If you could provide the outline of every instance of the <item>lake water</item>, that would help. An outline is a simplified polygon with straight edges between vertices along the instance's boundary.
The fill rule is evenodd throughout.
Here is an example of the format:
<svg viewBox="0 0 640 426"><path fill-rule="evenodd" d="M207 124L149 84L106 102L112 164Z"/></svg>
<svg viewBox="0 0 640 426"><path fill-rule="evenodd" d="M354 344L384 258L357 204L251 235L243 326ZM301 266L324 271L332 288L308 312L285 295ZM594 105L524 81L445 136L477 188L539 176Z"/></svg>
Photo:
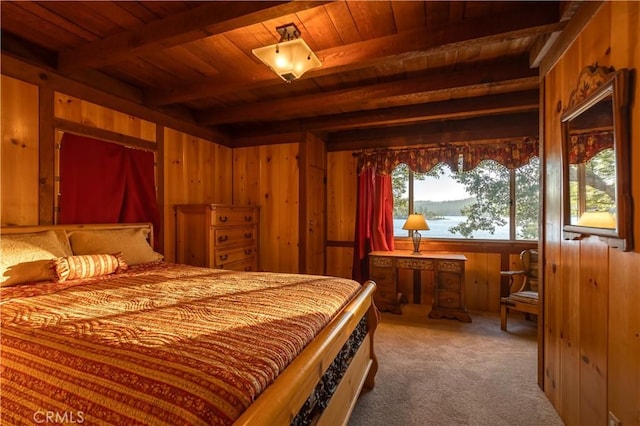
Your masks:
<svg viewBox="0 0 640 426"><path fill-rule="evenodd" d="M443 219L437 220L427 220L430 230L426 231L420 231L423 238L465 238L458 234L451 234L448 229L464 221L467 218L463 216L448 216ZM475 239L509 239L509 224L496 228L494 235L487 231L477 231L472 234ZM401 219L394 219L394 236L399 237L408 236L408 231L401 229L407 219L403 218Z"/></svg>

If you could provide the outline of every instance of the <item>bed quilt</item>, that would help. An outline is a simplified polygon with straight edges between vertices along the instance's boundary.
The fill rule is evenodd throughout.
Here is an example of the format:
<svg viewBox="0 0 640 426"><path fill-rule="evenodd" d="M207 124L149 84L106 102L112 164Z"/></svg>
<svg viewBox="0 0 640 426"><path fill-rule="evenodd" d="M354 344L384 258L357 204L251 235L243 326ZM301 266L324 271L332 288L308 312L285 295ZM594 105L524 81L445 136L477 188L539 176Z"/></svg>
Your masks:
<svg viewBox="0 0 640 426"><path fill-rule="evenodd" d="M238 272L162 263L134 267L123 273L84 280L59 283L36 283L1 289L1 415L2 424L68 423L132 425L231 424L289 364L360 288L357 282L345 279L309 275Z"/></svg>

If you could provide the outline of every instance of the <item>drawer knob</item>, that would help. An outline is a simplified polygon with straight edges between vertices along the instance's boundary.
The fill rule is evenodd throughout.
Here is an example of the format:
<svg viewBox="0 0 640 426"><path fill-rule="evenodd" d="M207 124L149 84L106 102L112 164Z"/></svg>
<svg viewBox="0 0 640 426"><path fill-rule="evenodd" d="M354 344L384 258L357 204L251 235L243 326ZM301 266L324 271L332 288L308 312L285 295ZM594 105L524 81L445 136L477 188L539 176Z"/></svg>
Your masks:
<svg viewBox="0 0 640 426"><path fill-rule="evenodd" d="M252 269L252 267L251 266L247 266L243 269L246 271L251 271Z"/></svg>
<svg viewBox="0 0 640 426"><path fill-rule="evenodd" d="M224 235L219 237L218 236L218 241L221 242L227 241L229 239L228 235Z"/></svg>
<svg viewBox="0 0 640 426"><path fill-rule="evenodd" d="M226 222L228 221L228 217L226 216L220 216L219 219L220 222Z"/></svg>
<svg viewBox="0 0 640 426"><path fill-rule="evenodd" d="M221 255L219 256L220 260L222 260L223 261L228 259L228 255L226 253L225 255Z"/></svg>
<svg viewBox="0 0 640 426"><path fill-rule="evenodd" d="M248 255L252 254L253 250L254 249L245 249L244 252L247 256Z"/></svg>
<svg viewBox="0 0 640 426"><path fill-rule="evenodd" d="M246 238L252 238L252 233L248 232L249 233L245 233L244 236Z"/></svg>
<svg viewBox="0 0 640 426"><path fill-rule="evenodd" d="M244 217L245 221L249 222L252 221L252 216L246 216Z"/></svg>

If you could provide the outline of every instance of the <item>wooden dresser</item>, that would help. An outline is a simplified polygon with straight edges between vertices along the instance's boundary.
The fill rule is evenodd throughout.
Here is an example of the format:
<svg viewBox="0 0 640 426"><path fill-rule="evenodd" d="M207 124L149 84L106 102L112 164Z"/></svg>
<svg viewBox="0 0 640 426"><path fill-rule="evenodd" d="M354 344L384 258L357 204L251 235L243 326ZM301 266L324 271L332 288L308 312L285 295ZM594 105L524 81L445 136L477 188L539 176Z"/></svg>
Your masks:
<svg viewBox="0 0 640 426"><path fill-rule="evenodd" d="M461 254L443 254L423 252L419 255L413 255L411 251L399 250L395 251L373 251L369 255L370 278L376 282L377 288L374 298L379 310L389 310L396 313L401 313L401 295L398 291L398 269L414 269L414 299L420 304L420 270L430 270L434 272L434 290L432 308L429 314L429 318L454 318L464 322L471 322L471 318L467 312L465 304L464 283L464 276L466 257Z"/></svg>
<svg viewBox="0 0 640 426"><path fill-rule="evenodd" d="M259 209L254 206L226 205L218 204L185 204L174 206L176 215L176 261L183 264L241 271L258 271L258 251L257 247L258 235Z"/></svg>

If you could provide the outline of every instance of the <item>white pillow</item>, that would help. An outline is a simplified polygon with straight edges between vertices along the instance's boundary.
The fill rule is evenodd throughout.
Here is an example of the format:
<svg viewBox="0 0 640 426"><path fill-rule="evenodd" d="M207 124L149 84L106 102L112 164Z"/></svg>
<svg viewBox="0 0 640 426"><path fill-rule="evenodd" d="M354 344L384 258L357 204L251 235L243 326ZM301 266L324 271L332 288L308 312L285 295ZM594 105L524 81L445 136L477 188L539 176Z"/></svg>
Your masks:
<svg viewBox="0 0 640 426"><path fill-rule="evenodd" d="M51 259L68 255L54 230L48 231L26 234L4 235L0 236L0 286L7 286L29 282L34 282L54 279Z"/></svg>
<svg viewBox="0 0 640 426"><path fill-rule="evenodd" d="M74 255L106 254L121 252L125 262L129 265L134 265L159 261L163 259L163 255L154 251L148 242L147 237L149 233L149 229L137 228L129 229L101 230L90 230L72 231L69 235L72 250Z"/></svg>

